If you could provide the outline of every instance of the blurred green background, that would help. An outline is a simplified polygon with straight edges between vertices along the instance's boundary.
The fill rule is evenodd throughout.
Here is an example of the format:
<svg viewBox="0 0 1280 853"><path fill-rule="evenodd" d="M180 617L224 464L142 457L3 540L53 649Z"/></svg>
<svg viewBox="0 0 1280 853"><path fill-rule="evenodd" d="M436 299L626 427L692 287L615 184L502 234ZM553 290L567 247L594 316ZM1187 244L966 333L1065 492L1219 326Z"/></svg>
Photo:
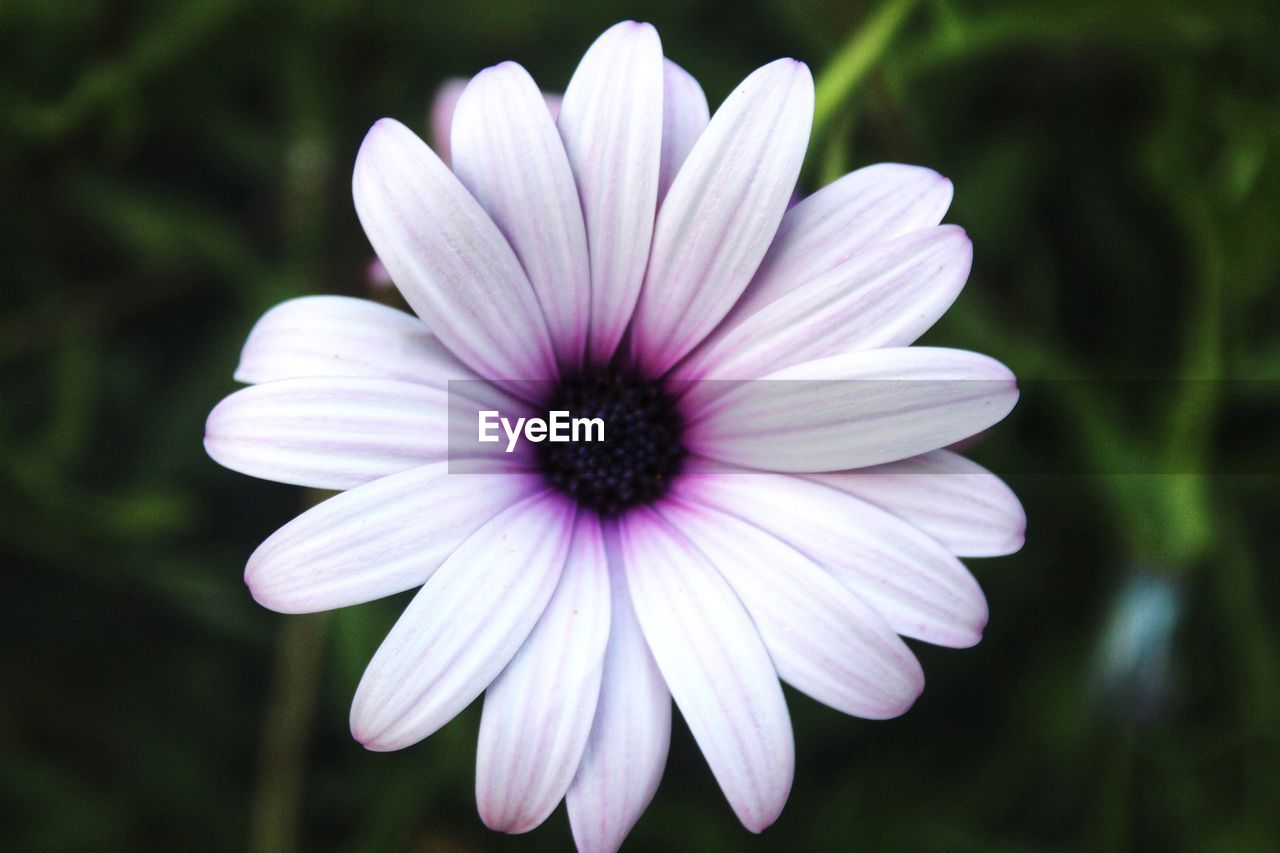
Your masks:
<svg viewBox="0 0 1280 853"><path fill-rule="evenodd" d="M793 693L799 775L783 818L758 839L738 827L682 723L658 797L631 836L630 849L1101 850L1274 850L1280 837L1280 445L1274 437L1280 399L1280 8L1266 0L868 3L795 0L586 4L327 0L4 0L0 5L0 493L0 850L551 850L571 843L563 810L526 838L487 833L471 801L477 707L422 744L395 754L368 754L347 735L346 711L359 674L405 597L327 615L281 618L254 605L240 579L251 548L317 496L233 474L208 461L200 445L207 410L228 391L239 346L254 319L274 302L305 293L370 294L363 270L370 253L351 206L349 173L364 130L385 114L425 130L427 106L438 82L513 57L548 89L561 89L588 43L611 22L631 16L657 24L668 54L700 78L714 106L749 70L783 54L811 63L828 106L803 179L809 191L845 169L887 159L930 165L956 182L951 220L969 229L977 254L968 289L929 341L991 352L1024 380L1020 409L973 450L1017 489L1031 518L1026 548L1013 558L971 562L993 611L985 642L965 653L918 646L930 684L908 716L885 724L849 719Z"/></svg>

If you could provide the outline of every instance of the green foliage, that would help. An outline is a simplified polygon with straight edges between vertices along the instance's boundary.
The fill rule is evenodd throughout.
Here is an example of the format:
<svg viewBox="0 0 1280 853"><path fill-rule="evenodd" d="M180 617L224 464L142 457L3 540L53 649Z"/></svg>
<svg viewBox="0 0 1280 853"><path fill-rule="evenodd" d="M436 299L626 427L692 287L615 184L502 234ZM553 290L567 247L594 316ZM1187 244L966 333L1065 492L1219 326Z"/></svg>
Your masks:
<svg viewBox="0 0 1280 853"><path fill-rule="evenodd" d="M659 27L668 53L699 77L715 103L749 70L781 54L808 60L818 78L820 121L805 175L810 190L849 168L885 159L926 164L956 181L952 220L968 228L977 252L967 292L927 340L993 353L1024 380L1020 409L974 450L1021 493L1030 519L1028 545L1019 556L973 566L991 601L992 622L982 646L962 654L921 647L930 687L908 716L886 724L849 720L792 693L800 765L793 800L777 825L758 840L737 827L686 731L678 728L663 789L631 838L633 849L1273 849L1280 832L1280 602L1275 425L1280 409L1280 13L1266 1L929 0L848 5L830 0L624 4L362 2L358 0L0 2L0 457L0 551L7 581L0 609L0 849L563 849L570 841L563 812L525 839L499 838L482 829L471 801L477 708L420 746L392 755L367 753L347 737L345 712L360 671L403 602L383 601L325 617L277 617L254 605L239 576L253 546L315 496L237 476L210 463L200 447L204 415L225 392L243 335L265 307L306 292L363 294L368 248L351 207L348 175L364 130L382 114L420 125L437 82L515 57L547 88L560 88L591 38L614 20L641 14ZM1177 602L1172 634L1151 633L1137 670L1116 674L1116 626L1143 614L1117 613L1136 577ZM1134 692L1164 651L1170 666L1157 699Z"/></svg>

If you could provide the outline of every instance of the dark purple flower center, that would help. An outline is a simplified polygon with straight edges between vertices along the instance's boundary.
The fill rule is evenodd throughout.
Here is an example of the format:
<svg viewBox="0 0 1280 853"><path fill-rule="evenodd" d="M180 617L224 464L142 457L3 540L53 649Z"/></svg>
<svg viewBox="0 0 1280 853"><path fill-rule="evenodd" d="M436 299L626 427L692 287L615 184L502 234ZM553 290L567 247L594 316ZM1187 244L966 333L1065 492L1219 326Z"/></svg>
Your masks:
<svg viewBox="0 0 1280 853"><path fill-rule="evenodd" d="M615 515L635 505L654 501L666 493L682 466L687 452L681 443L683 422L674 399L661 382L634 379L609 370L562 382L547 405L547 411L568 411L573 418L600 418L603 423L603 441L544 442L538 445L539 466L550 482L581 504L607 515Z"/></svg>

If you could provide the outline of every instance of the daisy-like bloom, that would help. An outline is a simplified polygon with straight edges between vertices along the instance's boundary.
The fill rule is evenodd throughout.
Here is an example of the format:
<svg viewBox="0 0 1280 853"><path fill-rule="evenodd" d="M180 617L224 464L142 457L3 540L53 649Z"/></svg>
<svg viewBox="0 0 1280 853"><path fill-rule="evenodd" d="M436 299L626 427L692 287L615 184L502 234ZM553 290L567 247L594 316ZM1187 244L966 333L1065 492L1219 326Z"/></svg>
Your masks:
<svg viewBox="0 0 1280 853"><path fill-rule="evenodd" d="M584 55L554 120L536 84L520 66L507 62L479 73L460 94L451 125L451 169L404 125L382 119L369 131L354 168L354 203L369 239L416 316L361 300L319 296L289 301L269 311L252 330L235 377L251 385L221 402L209 417L205 447L220 464L258 477L342 492L273 534L250 558L245 577L255 599L278 612L319 612L421 587L368 666L351 709L352 734L370 750L397 750L425 739L483 693L475 789L481 818L493 829L520 833L541 824L563 798L580 850L615 850L654 795L666 760L674 699L740 822L758 832L776 820L792 783L795 745L780 680L839 711L870 719L901 715L923 690L922 670L902 637L958 648L978 642L988 615L981 589L957 557L1005 555L1021 547L1025 519L1017 499L994 475L943 448L1003 419L1018 397L1010 370L974 352L908 346L948 308L968 276L972 248L960 228L938 225L951 199L951 183L930 170L886 163L853 172L787 210L808 142L814 91L807 66L784 58L749 75L711 117L699 84L664 56L654 28L628 21L605 32ZM491 398L513 419L564 408L606 420L608 442L525 445L533 450L478 459L472 473L450 473L449 397Z"/></svg>

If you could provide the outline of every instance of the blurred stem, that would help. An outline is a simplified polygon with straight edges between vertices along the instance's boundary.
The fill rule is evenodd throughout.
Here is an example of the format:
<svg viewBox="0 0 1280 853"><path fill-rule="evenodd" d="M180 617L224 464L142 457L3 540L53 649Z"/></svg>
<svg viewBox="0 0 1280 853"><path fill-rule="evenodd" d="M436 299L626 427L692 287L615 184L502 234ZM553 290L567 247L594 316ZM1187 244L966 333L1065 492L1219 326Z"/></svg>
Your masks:
<svg viewBox="0 0 1280 853"><path fill-rule="evenodd" d="M281 853L296 850L307 744L313 720L328 617L326 613L286 617L281 624L276 663L270 698L263 725L262 754L251 813L249 850Z"/></svg>
<svg viewBox="0 0 1280 853"><path fill-rule="evenodd" d="M870 71L884 55L916 4L916 0L889 0L875 11L864 24L849 37L817 79L815 85L815 109L811 145L821 144L838 113Z"/></svg>
<svg viewBox="0 0 1280 853"><path fill-rule="evenodd" d="M1167 427L1163 449L1169 470L1179 474L1165 479L1165 510L1169 515L1169 557L1175 564L1190 565L1211 547L1215 530L1207 479L1211 459L1213 430L1221 406L1223 296L1225 269L1224 255L1209 215L1200 205L1181 203L1186 232L1192 236L1197 260L1196 303L1189 312L1185 328L1179 393L1167 415Z"/></svg>
<svg viewBox="0 0 1280 853"><path fill-rule="evenodd" d="M250 850L283 853L297 849L305 777L306 749L315 710L325 637L331 619L325 614L286 617L281 627L272 693L264 724L261 764L250 827ZM310 72L318 64L302 43L294 41L279 52L280 72L277 81L283 103L287 104L290 130L282 157L284 166L280 188L282 228L285 235L286 277L290 283L322 280L330 250L324 226L331 204L332 153L329 140L327 104L330 98L323 76ZM312 506L323 500L326 494L312 489L308 502Z"/></svg>
<svg viewBox="0 0 1280 853"><path fill-rule="evenodd" d="M838 117L829 135L822 148L822 156L816 183L813 189L818 189L831 183L850 171L849 164L849 144L852 134L854 121L852 113L845 113Z"/></svg>

